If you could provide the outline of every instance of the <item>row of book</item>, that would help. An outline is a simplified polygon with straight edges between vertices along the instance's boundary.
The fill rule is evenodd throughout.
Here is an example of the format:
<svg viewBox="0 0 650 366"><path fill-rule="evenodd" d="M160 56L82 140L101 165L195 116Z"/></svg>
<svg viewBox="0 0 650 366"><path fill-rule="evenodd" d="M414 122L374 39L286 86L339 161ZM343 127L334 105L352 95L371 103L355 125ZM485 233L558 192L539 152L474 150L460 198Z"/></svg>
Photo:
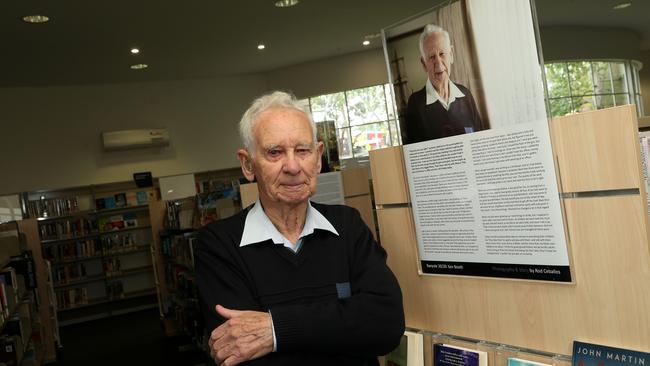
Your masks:
<svg viewBox="0 0 650 366"><path fill-rule="evenodd" d="M88 304L87 287L74 287L56 291L57 306L59 310L66 309L82 305Z"/></svg>
<svg viewBox="0 0 650 366"><path fill-rule="evenodd" d="M192 265L194 260L194 250L197 238L195 234L197 232L192 232L183 235L161 236L161 252L166 259L171 259L177 262L184 263Z"/></svg>
<svg viewBox="0 0 650 366"><path fill-rule="evenodd" d="M110 255L127 253L136 250L140 248L136 235L131 232L125 232L103 237L64 243L57 245L43 247L43 258L56 262L64 260L74 260Z"/></svg>
<svg viewBox="0 0 650 366"><path fill-rule="evenodd" d="M80 198L76 196L71 196L73 197L42 199L27 202L27 209L29 217L39 217L43 218L61 216L80 211L80 206L79 204Z"/></svg>
<svg viewBox="0 0 650 366"><path fill-rule="evenodd" d="M149 194L145 191L128 191L130 192L119 193L109 196L102 197L95 199L95 206L98 211L105 209L109 209L120 208L143 205L148 203L149 199Z"/></svg>
<svg viewBox="0 0 650 366"><path fill-rule="evenodd" d="M138 226L138 221L136 213L130 212L132 213L126 213L119 215L113 215L109 217L100 217L98 221L98 227L101 232L107 232L125 229L130 228L134 228Z"/></svg>
<svg viewBox="0 0 650 366"><path fill-rule="evenodd" d="M79 280L84 278L87 276L87 272L85 263L81 262L79 263L75 263L58 266L52 268L52 273L54 285L62 285L70 282Z"/></svg>
<svg viewBox="0 0 650 366"><path fill-rule="evenodd" d="M39 226L40 236L41 240L48 240L65 239L84 236L93 234L97 232L97 222L94 218L85 217L83 218L79 218L67 219L54 222L41 223Z"/></svg>
<svg viewBox="0 0 650 366"><path fill-rule="evenodd" d="M549 364L521 357L515 349L511 352L515 357L504 356L502 360L489 357L488 352L480 349L463 347L446 343L432 343L432 366L489 366L489 359L493 359L496 364L500 366L551 366L555 364L554 359L549 359ZM573 342L572 366L616 366L645 365L646 360L650 362L650 353L595 344L578 341ZM385 366L425 366L424 349L424 338L422 333L405 331L398 347L385 357ZM529 351L521 354L532 356ZM548 358L548 356L536 356L540 358Z"/></svg>

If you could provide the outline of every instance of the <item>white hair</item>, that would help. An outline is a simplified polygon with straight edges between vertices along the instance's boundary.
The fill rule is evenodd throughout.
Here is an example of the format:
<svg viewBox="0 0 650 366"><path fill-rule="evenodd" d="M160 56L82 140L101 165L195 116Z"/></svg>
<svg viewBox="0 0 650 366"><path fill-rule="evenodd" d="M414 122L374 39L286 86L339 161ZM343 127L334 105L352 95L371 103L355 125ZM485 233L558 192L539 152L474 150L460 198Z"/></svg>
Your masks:
<svg viewBox="0 0 650 366"><path fill-rule="evenodd" d="M239 130L242 143L250 153L254 152L256 142L253 132L254 127L260 114L270 109L277 108L290 108L303 113L309 122L313 135L313 140L316 144L316 137L317 129L310 112L303 107L293 94L281 91L274 91L261 96L254 100L250 106L243 115L239 123Z"/></svg>
<svg viewBox="0 0 650 366"><path fill-rule="evenodd" d="M450 37L448 32L441 27L436 25L431 24L427 24L424 28L419 38L419 47L422 58L426 59L424 48L424 42L428 36L434 33L442 34L447 44L448 48L451 48L451 42Z"/></svg>

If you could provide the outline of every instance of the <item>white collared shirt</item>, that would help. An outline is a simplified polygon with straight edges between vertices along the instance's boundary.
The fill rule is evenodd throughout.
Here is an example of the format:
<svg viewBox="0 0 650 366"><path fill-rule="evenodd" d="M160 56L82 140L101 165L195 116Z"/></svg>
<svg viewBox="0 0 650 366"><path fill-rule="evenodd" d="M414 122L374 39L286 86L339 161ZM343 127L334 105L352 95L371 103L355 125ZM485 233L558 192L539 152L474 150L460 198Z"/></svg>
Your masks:
<svg viewBox="0 0 650 366"><path fill-rule="evenodd" d="M309 201L304 227L296 244L293 243L280 233L265 213L259 200L258 199L246 217L243 233L240 243L240 247L265 241L270 239L276 244L281 244L295 252L299 249L304 237L313 233L315 229L325 230L333 233L338 236L339 234L333 226L320 212L313 208Z"/></svg>
<svg viewBox="0 0 650 366"><path fill-rule="evenodd" d="M449 106L458 98L465 97L464 93L451 81L449 81L449 96L447 104L440 97L440 96L431 83L429 79L427 79L425 89L426 87L426 104L429 105L439 101L443 107L447 110L449 110Z"/></svg>

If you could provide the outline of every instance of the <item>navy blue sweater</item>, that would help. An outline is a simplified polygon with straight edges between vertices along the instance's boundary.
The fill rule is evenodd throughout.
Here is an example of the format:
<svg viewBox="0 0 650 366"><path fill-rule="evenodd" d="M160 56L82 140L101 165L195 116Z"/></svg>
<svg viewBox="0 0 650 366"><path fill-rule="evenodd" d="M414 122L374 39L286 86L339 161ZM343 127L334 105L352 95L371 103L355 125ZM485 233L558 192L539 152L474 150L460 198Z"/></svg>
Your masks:
<svg viewBox="0 0 650 366"><path fill-rule="evenodd" d="M376 242L357 211L345 206L311 204L334 225L340 236L319 229L304 239L298 253L269 241L239 247L248 209L230 218L212 223L201 229L195 255L197 282L202 309L208 333L223 322L214 309L216 304L239 310L271 311L277 339L277 352L246 364L256 365L377 365L377 356L388 353L398 345L404 329L404 318L401 291L393 274L386 265L386 253Z"/></svg>

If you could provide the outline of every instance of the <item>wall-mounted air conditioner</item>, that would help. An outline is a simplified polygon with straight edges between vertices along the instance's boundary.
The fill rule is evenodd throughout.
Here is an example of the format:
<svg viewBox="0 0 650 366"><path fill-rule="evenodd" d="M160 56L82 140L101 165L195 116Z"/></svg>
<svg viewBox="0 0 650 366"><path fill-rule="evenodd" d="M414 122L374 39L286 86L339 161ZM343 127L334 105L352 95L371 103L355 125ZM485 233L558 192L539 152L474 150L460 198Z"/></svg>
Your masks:
<svg viewBox="0 0 650 366"><path fill-rule="evenodd" d="M163 128L159 129L146 129L126 130L102 132L102 138L104 150L108 151L113 150L119 150L139 148L169 146L169 134L167 130Z"/></svg>

